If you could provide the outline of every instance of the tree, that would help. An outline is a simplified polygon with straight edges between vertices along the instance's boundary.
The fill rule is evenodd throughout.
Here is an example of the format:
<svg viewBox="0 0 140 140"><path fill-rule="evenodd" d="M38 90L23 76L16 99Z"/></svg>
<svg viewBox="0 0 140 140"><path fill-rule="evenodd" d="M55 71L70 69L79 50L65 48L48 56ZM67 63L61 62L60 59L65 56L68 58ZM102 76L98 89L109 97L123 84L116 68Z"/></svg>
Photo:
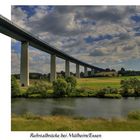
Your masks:
<svg viewBox="0 0 140 140"><path fill-rule="evenodd" d="M77 84L76 78L73 76L68 76L70 77L66 77L65 79L68 85L67 86L67 92L68 94L72 92L75 88Z"/></svg>
<svg viewBox="0 0 140 140"><path fill-rule="evenodd" d="M131 89L133 89L135 96L140 96L140 80L139 80L136 78L132 78L131 77L130 82Z"/></svg>
<svg viewBox="0 0 140 140"><path fill-rule="evenodd" d="M139 80L135 78L131 78L127 80L121 80L121 84L120 82L121 86L121 92L122 96L140 96L140 80Z"/></svg>
<svg viewBox="0 0 140 140"><path fill-rule="evenodd" d="M66 77L66 82L71 84L71 87L74 88L76 87L77 83L76 78L73 76L68 76L70 77Z"/></svg>
<svg viewBox="0 0 140 140"><path fill-rule="evenodd" d="M129 82L130 84L129 80L121 80L120 85L121 83L121 92L122 96L125 96L123 97L128 96L130 87L130 86Z"/></svg>
<svg viewBox="0 0 140 140"><path fill-rule="evenodd" d="M65 96L66 96L72 92L73 92L77 84L76 78L73 76L69 76L71 77L66 77L65 79L63 78L59 78L53 82L53 87L54 93L55 95L60 97Z"/></svg>
<svg viewBox="0 0 140 140"><path fill-rule="evenodd" d="M13 76L11 78L11 96L14 97L15 97L20 94L20 88L18 83L17 82L16 78Z"/></svg>
<svg viewBox="0 0 140 140"><path fill-rule="evenodd" d="M107 69L104 71L109 72L111 71L110 68L105 68Z"/></svg>
<svg viewBox="0 0 140 140"><path fill-rule="evenodd" d="M53 86L54 94L59 97L65 96L67 93L67 85L68 85L66 81L64 80L66 79L60 78L56 79L58 80L53 81Z"/></svg>

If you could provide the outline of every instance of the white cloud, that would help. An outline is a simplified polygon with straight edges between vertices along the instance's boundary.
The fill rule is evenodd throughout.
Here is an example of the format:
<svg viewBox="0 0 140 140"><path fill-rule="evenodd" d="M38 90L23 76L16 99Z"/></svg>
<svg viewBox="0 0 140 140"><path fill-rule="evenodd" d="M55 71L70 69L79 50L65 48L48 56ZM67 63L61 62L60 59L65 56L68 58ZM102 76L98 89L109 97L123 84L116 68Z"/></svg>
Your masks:
<svg viewBox="0 0 140 140"><path fill-rule="evenodd" d="M20 7L16 6L12 6L12 20L17 24L23 28L30 31L35 35L40 36L38 37L47 42L53 46L75 57L88 63L100 65L105 64L114 63L118 62L122 62L126 60L135 58L140 58L140 37L135 35L134 26L139 27L139 24L134 22L130 17L135 14L140 12L139 6L135 7L135 6L83 6L57 6L48 11L48 6L38 6L34 8L34 12L31 16L26 10L24 10ZM45 72L46 70L44 64L48 65L49 61L42 63L50 55L46 56L41 52L36 52L36 50L30 50L30 63L32 68L38 70ZM103 36L108 35L112 36L112 39L103 39L96 41L92 43L87 43L83 38L90 36L94 38L98 38L99 36ZM33 58L38 57L39 62L35 67L35 62ZM64 69L64 65L59 63L58 70ZM16 42L12 41L12 44ZM13 69L13 63L12 66Z"/></svg>

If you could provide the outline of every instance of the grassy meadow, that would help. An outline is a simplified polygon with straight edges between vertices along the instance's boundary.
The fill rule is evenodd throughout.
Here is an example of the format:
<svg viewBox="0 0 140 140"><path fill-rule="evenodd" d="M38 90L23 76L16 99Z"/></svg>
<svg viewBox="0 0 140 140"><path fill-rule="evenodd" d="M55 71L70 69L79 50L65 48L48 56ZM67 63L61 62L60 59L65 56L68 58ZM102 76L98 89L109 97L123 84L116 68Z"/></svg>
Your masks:
<svg viewBox="0 0 140 140"><path fill-rule="evenodd" d="M108 87L117 88L121 87L120 86L120 81L125 79L136 78L140 79L140 76L125 76L121 77L102 77L86 78L81 78L77 79L77 87L88 89L92 89L97 90ZM39 81L41 80L36 80L30 79L30 85L32 85L35 81ZM21 89L24 93L27 89L27 87L21 87ZM21 81L17 80L19 84L21 83L19 82Z"/></svg>
<svg viewBox="0 0 140 140"><path fill-rule="evenodd" d="M89 89L93 89L98 90L106 87L119 88L120 86L120 81L124 79L134 78L135 77L139 79L140 79L140 76L126 76L122 77L103 77L87 78L81 78L77 80L78 84L79 87Z"/></svg>
<svg viewBox="0 0 140 140"><path fill-rule="evenodd" d="M11 130L14 131L139 131L140 129L140 120L131 119L125 118L127 119L119 119L113 118L110 120L105 119L101 118L89 118L77 117L59 116L23 116L13 116L12 119L11 126Z"/></svg>

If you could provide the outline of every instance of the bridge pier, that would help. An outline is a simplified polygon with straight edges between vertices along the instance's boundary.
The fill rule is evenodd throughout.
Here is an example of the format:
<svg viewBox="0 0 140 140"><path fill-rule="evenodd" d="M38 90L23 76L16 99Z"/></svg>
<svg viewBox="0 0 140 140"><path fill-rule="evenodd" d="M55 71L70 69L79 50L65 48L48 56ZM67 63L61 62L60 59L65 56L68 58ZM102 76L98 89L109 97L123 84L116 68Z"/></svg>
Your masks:
<svg viewBox="0 0 140 140"><path fill-rule="evenodd" d="M28 86L29 84L29 69L28 54L28 50L29 42L25 41L22 41L21 44L21 54L20 69L20 82L21 86Z"/></svg>
<svg viewBox="0 0 140 140"><path fill-rule="evenodd" d="M87 68L95 68L91 70L92 75L94 72L101 71L105 71L105 69L99 68L81 61L55 48L50 45L39 39L31 33L29 33L25 30L21 29L19 26L7 19L1 15L0 16L0 22L1 26L0 27L0 31L1 33L6 35L21 42L21 51L20 75L20 82L22 86L28 86L29 84L29 68L28 55L28 51L29 41L31 46L47 53L51 54L50 71L50 81L51 81L55 80L57 76L56 73L56 55L63 59L67 59L66 66L66 75L69 75L70 72L69 67L69 63L68 61L72 62L76 64L76 77L79 78L80 76L80 74L79 65L86 66L87 66ZM86 75L86 67L85 69L85 73ZM27 41L22 41L24 40L29 40Z"/></svg>
<svg viewBox="0 0 140 140"><path fill-rule="evenodd" d="M79 78L80 78L80 75L79 64L76 64L76 77Z"/></svg>
<svg viewBox="0 0 140 140"><path fill-rule="evenodd" d="M88 75L87 67L85 65L84 67L84 77L87 77Z"/></svg>
<svg viewBox="0 0 140 140"><path fill-rule="evenodd" d="M91 76L95 75L94 74L94 69L92 67L91 72Z"/></svg>
<svg viewBox="0 0 140 140"><path fill-rule="evenodd" d="M70 60L65 60L65 77L69 77L70 75L70 69L69 64L70 66L69 61Z"/></svg>
<svg viewBox="0 0 140 140"><path fill-rule="evenodd" d="M55 54L51 54L51 60L50 64L51 62L50 73L50 81L53 82L56 78L56 55Z"/></svg>

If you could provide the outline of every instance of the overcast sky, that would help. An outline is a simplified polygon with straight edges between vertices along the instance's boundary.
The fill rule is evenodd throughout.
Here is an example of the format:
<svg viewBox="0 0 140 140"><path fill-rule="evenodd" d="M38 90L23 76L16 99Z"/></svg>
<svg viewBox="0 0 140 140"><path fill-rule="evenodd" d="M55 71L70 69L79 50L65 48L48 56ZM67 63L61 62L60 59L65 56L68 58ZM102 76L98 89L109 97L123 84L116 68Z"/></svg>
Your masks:
<svg viewBox="0 0 140 140"><path fill-rule="evenodd" d="M93 65L103 68L109 68L118 70L122 67L132 70L140 70L140 7L131 6L66 6L12 6L12 21L19 25L21 27L27 30L37 36L41 39L47 42L56 48L62 50L66 53L78 59ZM32 48L30 47L29 51L30 59L30 72L37 72L46 73L50 72L50 55ZM20 43L15 40L12 40L12 73L19 73L20 57ZM57 71L64 70L64 60L57 58ZM71 63L71 71L75 71L75 65Z"/></svg>

